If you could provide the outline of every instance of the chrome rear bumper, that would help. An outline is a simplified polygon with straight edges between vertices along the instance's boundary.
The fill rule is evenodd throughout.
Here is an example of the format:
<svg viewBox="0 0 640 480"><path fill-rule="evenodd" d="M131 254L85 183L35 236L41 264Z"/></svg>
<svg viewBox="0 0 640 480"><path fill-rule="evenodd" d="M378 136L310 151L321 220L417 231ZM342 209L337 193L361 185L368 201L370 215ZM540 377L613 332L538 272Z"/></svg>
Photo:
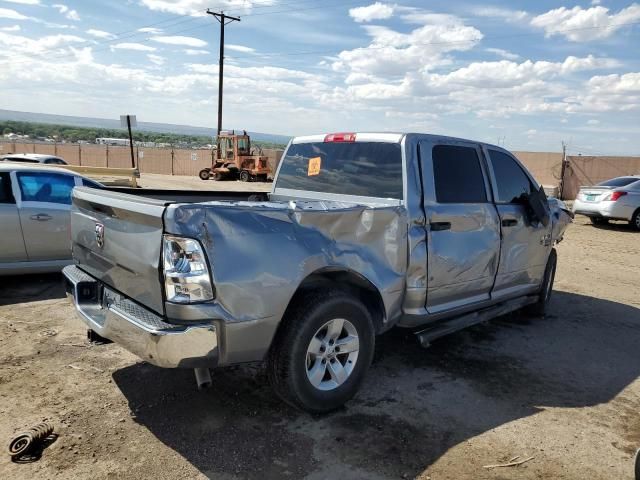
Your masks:
<svg viewBox="0 0 640 480"><path fill-rule="evenodd" d="M67 295L73 302L80 317L87 326L101 336L112 340L144 360L161 367L174 368L186 368L215 367L218 362L218 333L215 323L202 323L191 325L178 325L167 323L162 317L119 294L73 265L63 268Z"/></svg>

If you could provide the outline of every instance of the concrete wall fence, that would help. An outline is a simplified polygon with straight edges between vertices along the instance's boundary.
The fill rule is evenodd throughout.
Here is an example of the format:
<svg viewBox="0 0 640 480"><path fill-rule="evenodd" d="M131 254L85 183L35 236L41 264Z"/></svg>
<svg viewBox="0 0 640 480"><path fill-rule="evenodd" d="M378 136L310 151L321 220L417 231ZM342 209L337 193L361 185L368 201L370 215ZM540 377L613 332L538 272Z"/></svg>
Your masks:
<svg viewBox="0 0 640 480"><path fill-rule="evenodd" d="M4 142L0 141L0 154L13 153L35 153L57 155L74 165L116 167L131 167L130 147L86 144L65 144ZM640 157L592 156L568 156L565 167L563 195L564 199L574 199L581 185L592 185L607 179L624 175L640 175ZM153 173L173 175L196 176L201 169L212 165L214 151L205 149L182 149L134 147L140 173ZM557 187L561 184L562 164L562 154L557 152L530 152L514 151L515 155L531 172L542 185L550 187ZM282 150L272 149L263 149L263 154L269 158L269 163L274 171L282 155Z"/></svg>

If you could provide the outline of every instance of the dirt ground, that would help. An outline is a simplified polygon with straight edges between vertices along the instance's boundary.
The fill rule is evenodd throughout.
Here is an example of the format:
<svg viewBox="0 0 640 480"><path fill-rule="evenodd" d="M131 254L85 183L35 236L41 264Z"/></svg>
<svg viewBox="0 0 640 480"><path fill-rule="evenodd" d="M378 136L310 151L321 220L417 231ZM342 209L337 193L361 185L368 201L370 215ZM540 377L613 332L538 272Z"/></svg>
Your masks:
<svg viewBox="0 0 640 480"><path fill-rule="evenodd" d="M0 479L78 478L107 479L247 478L370 479L398 478L447 479L632 479L632 454L640 445L640 235L621 225L595 228L579 218L558 247L559 267L549 316L534 320L513 314L436 341L429 349L421 349L411 334L395 330L378 339L379 352L360 393L341 411L321 417L310 416L283 405L272 393L260 364L215 370L212 390L197 392L192 370L164 370L142 362L116 345L88 346L84 330L63 293L60 275L4 278L0 289L0 442L8 442L13 434L35 423L48 420L60 436L44 452L40 460L27 464L10 463L7 453L0 454ZM483 466L534 457L520 466L490 469Z"/></svg>
<svg viewBox="0 0 640 480"><path fill-rule="evenodd" d="M214 181L212 180L204 181L195 176L176 176L156 174L142 173L139 184L144 188L173 189L213 190L218 191L232 191L269 192L273 184L269 182L241 182L237 180L231 181Z"/></svg>

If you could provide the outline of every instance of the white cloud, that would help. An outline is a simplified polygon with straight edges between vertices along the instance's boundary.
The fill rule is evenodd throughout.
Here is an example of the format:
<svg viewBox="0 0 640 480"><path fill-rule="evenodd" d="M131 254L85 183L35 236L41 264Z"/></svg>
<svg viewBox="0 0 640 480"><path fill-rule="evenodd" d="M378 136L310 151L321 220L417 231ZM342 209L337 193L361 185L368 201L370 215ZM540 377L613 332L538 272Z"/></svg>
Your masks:
<svg viewBox="0 0 640 480"><path fill-rule="evenodd" d="M474 62L464 67L446 74L433 74L427 76L427 84L441 88L454 89L461 85L485 88L490 87L495 88L514 87L535 79L543 81L556 77L582 71L612 68L620 65L618 61L605 58L598 58L591 55L581 58L572 56L568 57L562 62L535 61L527 60L520 63L504 60L496 62Z"/></svg>
<svg viewBox="0 0 640 480"><path fill-rule="evenodd" d="M0 28L0 31L11 32L16 32L21 30L21 29L20 25L11 25L13 26L9 26Z"/></svg>
<svg viewBox="0 0 640 480"><path fill-rule="evenodd" d="M561 35L573 42L583 42L598 39L606 38L612 35L626 23L640 21L640 5L635 3L614 14L609 14L609 9L602 6L594 6L586 9L576 6L571 9L564 7L557 8L535 17L531 21L531 25L538 28L544 29L546 36Z"/></svg>
<svg viewBox="0 0 640 480"><path fill-rule="evenodd" d="M495 54L499 56L508 60L517 60L521 56L503 49L497 48L486 48L485 51Z"/></svg>
<svg viewBox="0 0 640 480"><path fill-rule="evenodd" d="M155 36L150 38L151 40L159 43L191 47L198 48L207 46L209 44L205 41L197 38L184 36Z"/></svg>
<svg viewBox="0 0 640 480"><path fill-rule="evenodd" d="M3 18L15 20L26 20L30 18L12 9L0 8L0 18Z"/></svg>
<svg viewBox="0 0 640 480"><path fill-rule="evenodd" d="M52 7L57 9L58 10L60 14L64 15L67 19L75 21L80 21L80 17L76 10L71 9L67 6L63 4L53 4Z"/></svg>
<svg viewBox="0 0 640 480"><path fill-rule="evenodd" d="M600 123L600 121L596 119L591 119L587 121L588 126L589 125L599 125Z"/></svg>
<svg viewBox="0 0 640 480"><path fill-rule="evenodd" d="M39 55L44 53L51 54L68 53L71 51L66 48L75 43L84 43L85 39L72 35L55 35L45 36L38 39L32 39L27 37L0 32L0 58L5 57L13 57L17 55L25 55L24 60L23 59L15 64L18 69L26 63L39 61L30 57L33 55ZM6 66L0 70L6 69Z"/></svg>
<svg viewBox="0 0 640 480"><path fill-rule="evenodd" d="M163 30L155 27L142 27L144 28L140 28L136 31L144 33L150 33L155 35L159 34L163 32Z"/></svg>
<svg viewBox="0 0 640 480"><path fill-rule="evenodd" d="M483 36L481 32L473 27L463 25L458 17L450 17L447 23L439 23L443 20L439 17L436 24L427 24L415 29L409 33L402 33L386 27L369 25L363 27L372 40L369 46L340 52L337 59L330 65L335 72L344 72L348 75L358 74L358 78L371 80L375 78L405 76L414 72L428 69L451 62L444 55L448 52L469 50L478 43Z"/></svg>
<svg viewBox="0 0 640 480"><path fill-rule="evenodd" d="M161 56L154 54L148 54L147 57L150 61L156 65L160 66L164 64L165 62L165 58Z"/></svg>
<svg viewBox="0 0 640 480"><path fill-rule="evenodd" d="M500 18L510 22L517 22L522 21L528 18L529 14L525 11L521 10L513 10L505 8L493 7L480 7L472 9L471 13L477 16L484 17Z"/></svg>
<svg viewBox="0 0 640 480"><path fill-rule="evenodd" d="M138 43L128 42L124 42L113 45L110 47L112 51L115 50L122 49L126 50L145 51L151 52L157 50L157 48L146 45Z"/></svg>
<svg viewBox="0 0 640 480"><path fill-rule="evenodd" d="M39 5L41 1L37 0L3 0L10 3L14 3L28 5Z"/></svg>
<svg viewBox="0 0 640 480"><path fill-rule="evenodd" d="M256 49L249 47L240 45L230 44L225 44L225 49L228 49L234 51L245 53L254 53Z"/></svg>
<svg viewBox="0 0 640 480"><path fill-rule="evenodd" d="M353 8L349 9L349 16L359 23L364 22L368 22L375 20L387 19L393 16L394 10L394 5L385 4L380 2L374 2L376 3L366 6Z"/></svg>
<svg viewBox="0 0 640 480"><path fill-rule="evenodd" d="M190 56L203 55L209 54L210 52L206 50L200 49L185 49L184 52L185 54Z"/></svg>
<svg viewBox="0 0 640 480"><path fill-rule="evenodd" d="M205 15L206 9L212 6L211 0L141 0L141 4L152 10L182 15L189 15L198 16ZM250 12L254 4L262 6L277 5L276 0L216 0L214 9L218 10L238 12Z"/></svg>
<svg viewBox="0 0 640 480"><path fill-rule="evenodd" d="M111 33L102 30L92 29L87 29L86 33L97 38L106 39L112 39L116 37L116 36Z"/></svg>

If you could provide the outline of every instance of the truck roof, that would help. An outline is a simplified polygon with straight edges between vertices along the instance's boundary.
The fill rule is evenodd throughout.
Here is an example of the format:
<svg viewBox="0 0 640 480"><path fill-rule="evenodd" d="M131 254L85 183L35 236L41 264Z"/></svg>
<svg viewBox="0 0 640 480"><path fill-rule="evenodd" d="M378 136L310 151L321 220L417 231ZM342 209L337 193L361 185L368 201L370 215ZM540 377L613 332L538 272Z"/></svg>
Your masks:
<svg viewBox="0 0 640 480"><path fill-rule="evenodd" d="M404 137L413 136L431 140L437 139L442 140L459 141L479 144L498 149L504 150L502 147L475 140L468 139L443 135L412 132L343 132L339 133L329 133L299 136L293 138L291 142L293 144L322 142L329 141L356 142L360 141L365 142L378 142L397 143L401 142ZM337 140L327 140L331 136L338 136ZM349 140L343 140L344 136L350 136Z"/></svg>

